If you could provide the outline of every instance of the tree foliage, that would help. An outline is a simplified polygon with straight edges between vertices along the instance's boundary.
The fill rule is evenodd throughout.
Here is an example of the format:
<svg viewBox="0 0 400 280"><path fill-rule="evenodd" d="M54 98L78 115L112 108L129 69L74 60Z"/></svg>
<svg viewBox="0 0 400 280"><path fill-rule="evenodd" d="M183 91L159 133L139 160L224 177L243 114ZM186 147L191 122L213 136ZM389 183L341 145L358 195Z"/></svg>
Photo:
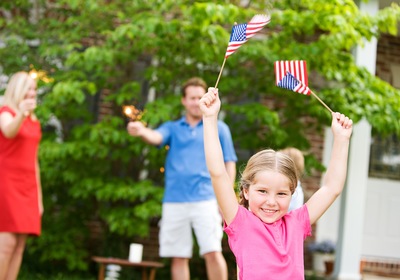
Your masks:
<svg viewBox="0 0 400 280"><path fill-rule="evenodd" d="M109 233L127 240L136 236L147 236L150 222L160 216L163 187L163 175L160 171L167 151L147 146L139 140L128 136L125 129L126 120L122 114L121 105L133 104L145 111L142 118L151 128L169 119L176 119L181 113L179 87L190 76L202 76L212 87L216 81L234 22L247 22L255 13L271 13L271 23L227 60L219 85L226 122L231 126L236 148L246 154L267 147L279 148L290 145L307 151L310 145L306 134L312 129L317 130L330 123L330 115L314 97L299 95L274 86L273 62L277 60L306 60L310 74L310 86L333 110L345 113L357 121L365 117L379 134L400 133L400 92L355 64L352 54L354 47L385 32L395 35L400 9L394 4L373 16L360 12L354 2L349 0L333 0L271 1L251 1L245 6L241 6L243 1L190 1L174 0L152 1L97 0L17 1L3 0L0 5L1 67L5 75L21 70L39 69L46 72L46 78L40 81L40 106L37 110L45 132L40 148L40 159L45 208L42 237L30 243L29 255L39 256L39 263L51 262L57 267L66 265L68 270L88 270L87 257L94 253L101 254L110 250L104 241ZM90 248L88 241L93 237L88 224L92 221L100 221L102 230L100 247ZM156 99L147 99L150 88L154 91ZM273 100L273 105L267 106L265 100ZM59 121L60 126L52 125L55 119ZM312 119L311 126L305 119Z"/></svg>

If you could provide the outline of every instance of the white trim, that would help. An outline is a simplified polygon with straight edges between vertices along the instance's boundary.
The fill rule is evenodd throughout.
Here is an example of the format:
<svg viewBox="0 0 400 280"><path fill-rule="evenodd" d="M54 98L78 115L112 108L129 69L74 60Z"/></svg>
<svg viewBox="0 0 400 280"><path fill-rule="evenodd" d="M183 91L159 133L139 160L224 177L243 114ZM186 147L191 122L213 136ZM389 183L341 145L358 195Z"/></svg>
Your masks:
<svg viewBox="0 0 400 280"><path fill-rule="evenodd" d="M350 151L348 165L348 174L345 189L342 194L341 201L339 228L339 233L337 247L334 275L338 275L338 279L345 279L340 275L359 275L361 280L360 269L360 264L362 252L362 244L364 229L364 222L365 204L367 192L369 157L371 137L371 127L366 120L362 120L353 127L353 133L350 146Z"/></svg>

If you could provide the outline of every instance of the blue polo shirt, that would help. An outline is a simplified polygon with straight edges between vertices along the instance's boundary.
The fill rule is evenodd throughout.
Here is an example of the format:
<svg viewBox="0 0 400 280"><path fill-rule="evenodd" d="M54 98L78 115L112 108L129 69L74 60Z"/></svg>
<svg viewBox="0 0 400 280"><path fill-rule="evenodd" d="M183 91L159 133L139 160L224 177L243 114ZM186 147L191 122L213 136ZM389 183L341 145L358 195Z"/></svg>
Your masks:
<svg viewBox="0 0 400 280"><path fill-rule="evenodd" d="M166 122L156 129L162 136L163 140L160 146L168 145L169 147L165 165L165 189L163 202L170 202L174 203L185 202L195 202L216 199L211 182L211 178L206 165L204 149L203 128L203 123L201 120L195 127L191 127L186 121L186 117L182 117L180 120ZM229 127L223 121L218 121L218 131L225 162L236 162L237 160Z"/></svg>

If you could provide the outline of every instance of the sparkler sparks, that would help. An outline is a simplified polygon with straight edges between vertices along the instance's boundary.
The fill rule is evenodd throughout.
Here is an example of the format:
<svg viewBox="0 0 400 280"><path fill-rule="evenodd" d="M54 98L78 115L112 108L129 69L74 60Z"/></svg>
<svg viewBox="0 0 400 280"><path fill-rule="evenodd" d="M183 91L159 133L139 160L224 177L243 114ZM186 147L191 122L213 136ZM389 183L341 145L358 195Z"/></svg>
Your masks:
<svg viewBox="0 0 400 280"><path fill-rule="evenodd" d="M54 79L47 76L47 72L43 70L39 70L35 69L33 65L30 65L31 70L29 72L29 76L33 79L37 81L41 80L42 81L45 83L49 83L54 81Z"/></svg>
<svg viewBox="0 0 400 280"><path fill-rule="evenodd" d="M132 121L139 120L142 118L143 112L135 107L136 106L130 105L125 105L127 106L123 106L123 112L126 117L127 117Z"/></svg>

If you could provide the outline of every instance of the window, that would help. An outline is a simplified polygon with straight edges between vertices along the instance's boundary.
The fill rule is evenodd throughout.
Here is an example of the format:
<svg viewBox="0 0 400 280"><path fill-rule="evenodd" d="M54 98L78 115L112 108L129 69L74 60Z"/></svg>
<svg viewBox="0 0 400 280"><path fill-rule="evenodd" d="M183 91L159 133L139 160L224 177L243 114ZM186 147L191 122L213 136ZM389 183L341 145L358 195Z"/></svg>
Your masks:
<svg viewBox="0 0 400 280"><path fill-rule="evenodd" d="M372 177L400 180L400 141L399 137L395 135L392 135L388 137L377 136L373 137L371 145L370 155L369 176Z"/></svg>

